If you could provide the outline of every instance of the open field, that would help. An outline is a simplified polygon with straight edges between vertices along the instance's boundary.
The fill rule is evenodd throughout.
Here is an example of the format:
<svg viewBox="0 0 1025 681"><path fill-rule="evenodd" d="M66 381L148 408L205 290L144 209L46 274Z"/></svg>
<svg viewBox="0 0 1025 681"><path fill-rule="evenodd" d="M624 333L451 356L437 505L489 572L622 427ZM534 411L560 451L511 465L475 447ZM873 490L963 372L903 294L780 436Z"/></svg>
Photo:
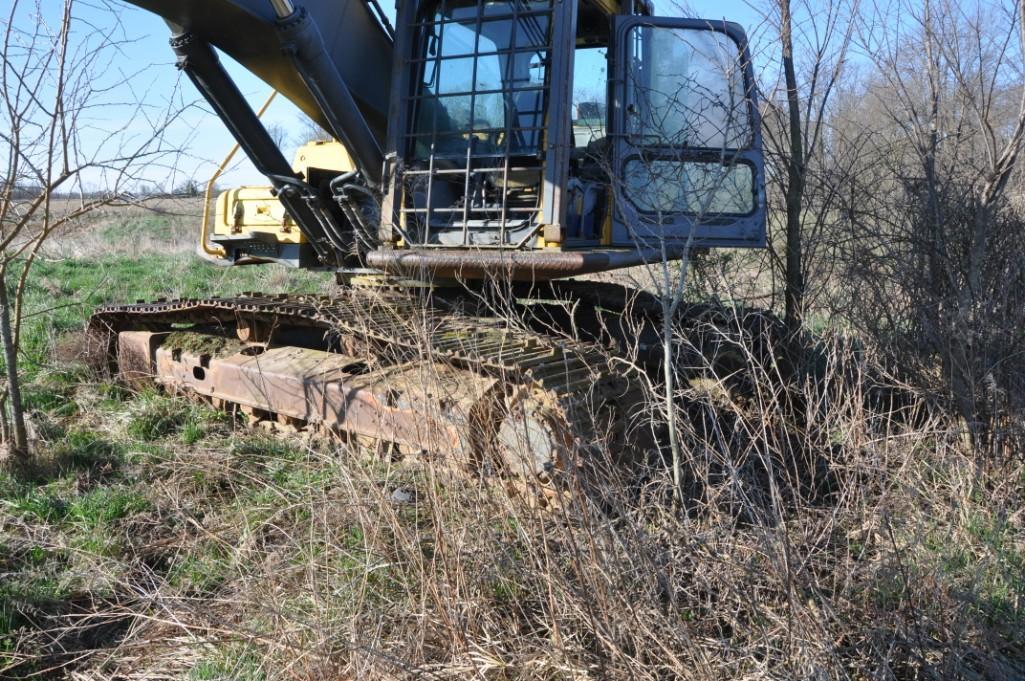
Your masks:
<svg viewBox="0 0 1025 681"><path fill-rule="evenodd" d="M1025 679L1025 468L1019 454L997 462L974 457L955 423L931 412L905 416L873 399L873 371L847 339L820 338L821 383L796 386L810 406L798 421L770 392L742 403L696 385L687 395L690 504L681 512L668 503L669 471L656 464L609 484L600 501L578 493L546 508L502 488L416 462L399 462L379 449L293 437L272 439L217 411L152 392L137 393L90 375L81 361L81 330L91 308L104 302L263 290L326 290L331 277L266 267L220 270L192 256L197 204L173 202L159 212L113 212L53 241L31 275L23 350L32 426L42 460L33 482L0 476L0 677L96 679L749 679Z"/></svg>

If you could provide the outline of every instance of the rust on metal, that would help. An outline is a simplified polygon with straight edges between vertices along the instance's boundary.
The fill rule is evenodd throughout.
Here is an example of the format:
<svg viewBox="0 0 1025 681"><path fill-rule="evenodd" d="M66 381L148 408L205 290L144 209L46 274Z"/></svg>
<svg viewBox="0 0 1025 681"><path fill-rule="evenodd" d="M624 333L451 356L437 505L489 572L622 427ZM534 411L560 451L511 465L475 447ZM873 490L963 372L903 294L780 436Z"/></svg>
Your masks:
<svg viewBox="0 0 1025 681"><path fill-rule="evenodd" d="M369 370L364 360L336 353L290 346L266 349L257 346L222 357L198 355L162 346L167 334L144 331L130 331L119 334L121 371L126 380L138 381L144 376L175 392L191 392L204 397L304 422L465 460L473 450L471 435L482 426L473 422L475 405L492 397L496 380L441 365L427 367L408 364Z"/></svg>
<svg viewBox="0 0 1025 681"><path fill-rule="evenodd" d="M491 468L490 461L509 474L543 476L578 465L580 453L603 425L593 422L595 414L615 413L626 419L638 397L634 386L610 365L607 351L595 344L552 338L496 320L427 306L409 296L382 297L356 288L337 296L267 296L254 293L235 298L162 301L106 307L93 314L91 329L116 340L118 364L126 380L154 379L172 390L184 390L208 397L214 404L264 412L287 422L314 423ZM274 329L270 342L215 356L164 345L168 333L189 323L197 334ZM274 340L305 330L318 337L335 339L332 350L276 344Z"/></svg>
<svg viewBox="0 0 1025 681"><path fill-rule="evenodd" d="M517 281L543 281L659 262L664 258L678 258L684 253L683 247L669 245L667 255L657 249L637 248L597 251L485 251L455 252L436 249L400 249L371 251L367 257L368 266L391 273L414 276L428 273L435 278L484 278L509 279Z"/></svg>

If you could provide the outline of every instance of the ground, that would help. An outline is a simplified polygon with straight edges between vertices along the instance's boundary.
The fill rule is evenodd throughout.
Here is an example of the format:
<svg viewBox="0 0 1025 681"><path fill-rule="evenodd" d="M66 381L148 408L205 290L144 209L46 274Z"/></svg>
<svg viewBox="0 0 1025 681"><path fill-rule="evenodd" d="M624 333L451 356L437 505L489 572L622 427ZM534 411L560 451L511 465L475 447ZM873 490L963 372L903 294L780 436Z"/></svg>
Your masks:
<svg viewBox="0 0 1025 681"><path fill-rule="evenodd" d="M975 460L939 422L901 423L864 414L854 394L835 394L799 428L787 422L779 433L804 433L819 463L801 470L766 446L777 423L755 407L692 396L692 422L710 408L717 439L731 440L731 459L703 439L690 449L695 502L683 511L667 500L664 469L607 490L598 503L586 494L548 501L421 463L400 462L383 448L265 434L226 414L155 392L136 392L88 373L81 359L81 330L91 308L106 302L265 290L324 290L331 278L268 266L222 270L192 256L198 203L163 203L160 212L114 212L55 240L32 272L22 353L38 466L29 479L0 474L0 678L168 679L467 678L511 679L700 678L1024 678L1025 547L1022 463ZM829 473L809 492L805 480L822 468ZM800 477L789 498L785 483Z"/></svg>

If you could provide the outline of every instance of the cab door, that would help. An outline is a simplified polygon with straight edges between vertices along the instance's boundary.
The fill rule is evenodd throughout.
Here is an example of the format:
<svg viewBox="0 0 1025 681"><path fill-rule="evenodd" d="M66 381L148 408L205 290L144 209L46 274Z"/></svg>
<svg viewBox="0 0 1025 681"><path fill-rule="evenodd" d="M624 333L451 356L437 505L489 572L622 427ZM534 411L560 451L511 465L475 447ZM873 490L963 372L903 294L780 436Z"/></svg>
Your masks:
<svg viewBox="0 0 1025 681"><path fill-rule="evenodd" d="M752 70L744 31L737 24L689 19L631 16L615 17L611 129L613 140L613 192L616 208L612 231L612 244L648 247L761 247L765 245L765 184L759 118Z"/></svg>

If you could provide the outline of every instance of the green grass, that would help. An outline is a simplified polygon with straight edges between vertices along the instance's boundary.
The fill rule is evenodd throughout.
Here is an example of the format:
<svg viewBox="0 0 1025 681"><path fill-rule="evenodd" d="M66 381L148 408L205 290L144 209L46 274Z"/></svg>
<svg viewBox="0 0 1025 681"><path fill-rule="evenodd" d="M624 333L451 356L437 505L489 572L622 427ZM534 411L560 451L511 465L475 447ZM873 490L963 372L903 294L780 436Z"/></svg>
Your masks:
<svg viewBox="0 0 1025 681"><path fill-rule="evenodd" d="M191 422L185 424L181 429L181 442L185 445L192 445L197 443L203 439L206 435L206 430L201 424Z"/></svg>
<svg viewBox="0 0 1025 681"><path fill-rule="evenodd" d="M249 290L317 292L331 284L327 276L272 266L225 269L210 265L188 253L149 253L124 258L115 256L36 262L27 281L21 354L26 406L42 443L30 479L17 479L0 472L0 569L0 668L10 660L18 640L17 630L29 623L23 613L91 595L100 595L131 569L133 558L128 546L137 539L128 524L153 512L162 513L164 501L151 485L154 474L136 462L159 466L178 447L196 445L215 433L230 436L225 415L152 392L137 396L114 382L97 383L88 370L61 346L81 332L94 308L106 304L146 299L230 295ZM174 557L154 563L157 573L191 593L207 593L230 576L227 548L202 540L173 548ZM145 215L102 227L101 236L112 243L148 237L159 241L172 232L174 216ZM228 654L197 667L192 678L263 678L246 661L235 664ZM213 509L223 501L199 492L196 503ZM284 456L288 450L267 446L264 455ZM253 457L260 455L260 445L243 445Z"/></svg>
<svg viewBox="0 0 1025 681"><path fill-rule="evenodd" d="M326 274L290 269L274 265L222 268L207 263L192 254L169 254L143 253L134 258L110 257L37 262L32 268L26 291L26 317L22 341L23 369L26 376L32 378L52 365L53 352L59 338L66 334L80 331L93 310L101 305L153 299L237 294L245 291L260 290L271 292L315 292L327 290L332 281ZM61 399L61 394L40 392L34 396L36 408L48 408ZM147 224L165 218L147 218Z"/></svg>
<svg viewBox="0 0 1025 681"><path fill-rule="evenodd" d="M918 541L912 537L908 541L918 549L909 556L905 567L913 581L934 580L951 592L961 594L968 608L989 622L1013 625L1020 621L1022 614L1022 598L1025 594L1025 550L1019 530L1000 514L991 512L988 498L973 491L969 498L958 501L951 518L936 518L934 527ZM900 596L910 585L899 584L899 575L894 573L893 584L880 584L877 594L885 608L895 606Z"/></svg>
<svg viewBox="0 0 1025 681"><path fill-rule="evenodd" d="M146 442L151 442L177 433L187 426L196 426L197 413L193 406L183 401L154 393L146 393L134 402L127 431L131 437Z"/></svg>
<svg viewBox="0 0 1025 681"><path fill-rule="evenodd" d="M190 670L188 677L189 681L264 681L267 677L260 656L256 650L241 644L221 648L212 653L209 659L201 661Z"/></svg>
<svg viewBox="0 0 1025 681"><path fill-rule="evenodd" d="M10 512L19 517L42 522L75 525L85 531L96 530L149 507L147 500L140 492L124 486L103 486L84 492L78 490L76 481L72 478L61 478L44 485L22 484L15 490L7 490L2 502Z"/></svg>
<svg viewBox="0 0 1025 681"><path fill-rule="evenodd" d="M232 565L228 553L224 547L216 543L205 542L187 552L173 563L167 574L168 584L189 594L208 595L213 593L230 577Z"/></svg>
<svg viewBox="0 0 1025 681"><path fill-rule="evenodd" d="M65 520L80 526L87 531L101 528L136 513L146 510L150 507L149 501L140 491L125 487L101 487L79 496L69 503Z"/></svg>
<svg viewBox="0 0 1025 681"><path fill-rule="evenodd" d="M63 471L91 471L96 472L115 469L121 465L123 460L123 450L121 445L108 439L97 433L89 430L74 429L64 435L63 439L55 444L52 449L53 464Z"/></svg>
<svg viewBox="0 0 1025 681"><path fill-rule="evenodd" d="M199 405L155 393L132 394L78 379L58 387L61 398L38 403L33 419L48 419L62 425L46 448L37 452L40 463L30 479L20 479L0 471L0 622L0 670L26 645L21 639L34 611L64 612L83 600L112 597L138 569L134 548L141 539L134 527L157 529L149 518L159 517L166 531L180 532L180 538L154 557L147 558L146 585L154 581L187 598L207 598L238 575L260 565L236 565L237 548L269 522L297 522L302 495L329 485L332 461L310 462L302 448L288 442L232 430L230 417ZM189 678L264 679L258 657L227 647L213 653L190 673ZM245 530L218 540L203 532L192 534L193 522L206 523L205 518ZM82 394L94 395L98 411L68 411L65 404L83 399ZM201 450L191 449L208 441L220 463L216 477ZM42 373L31 386L56 392L50 373ZM183 455L199 484L189 484L179 460Z"/></svg>
<svg viewBox="0 0 1025 681"><path fill-rule="evenodd" d="M58 417L73 416L78 410L78 406L73 398L77 386L90 379L83 367L77 366L69 367L65 366L41 371L32 384L27 386L24 392L25 408L30 411L42 411Z"/></svg>
<svg viewBox="0 0 1025 681"><path fill-rule="evenodd" d="M178 218L172 215L164 215L157 212L129 217L120 221L109 223L100 230L103 240L109 243L119 243L136 241L142 238L151 238L159 240L167 240L171 237L176 236L176 232L174 223Z"/></svg>

